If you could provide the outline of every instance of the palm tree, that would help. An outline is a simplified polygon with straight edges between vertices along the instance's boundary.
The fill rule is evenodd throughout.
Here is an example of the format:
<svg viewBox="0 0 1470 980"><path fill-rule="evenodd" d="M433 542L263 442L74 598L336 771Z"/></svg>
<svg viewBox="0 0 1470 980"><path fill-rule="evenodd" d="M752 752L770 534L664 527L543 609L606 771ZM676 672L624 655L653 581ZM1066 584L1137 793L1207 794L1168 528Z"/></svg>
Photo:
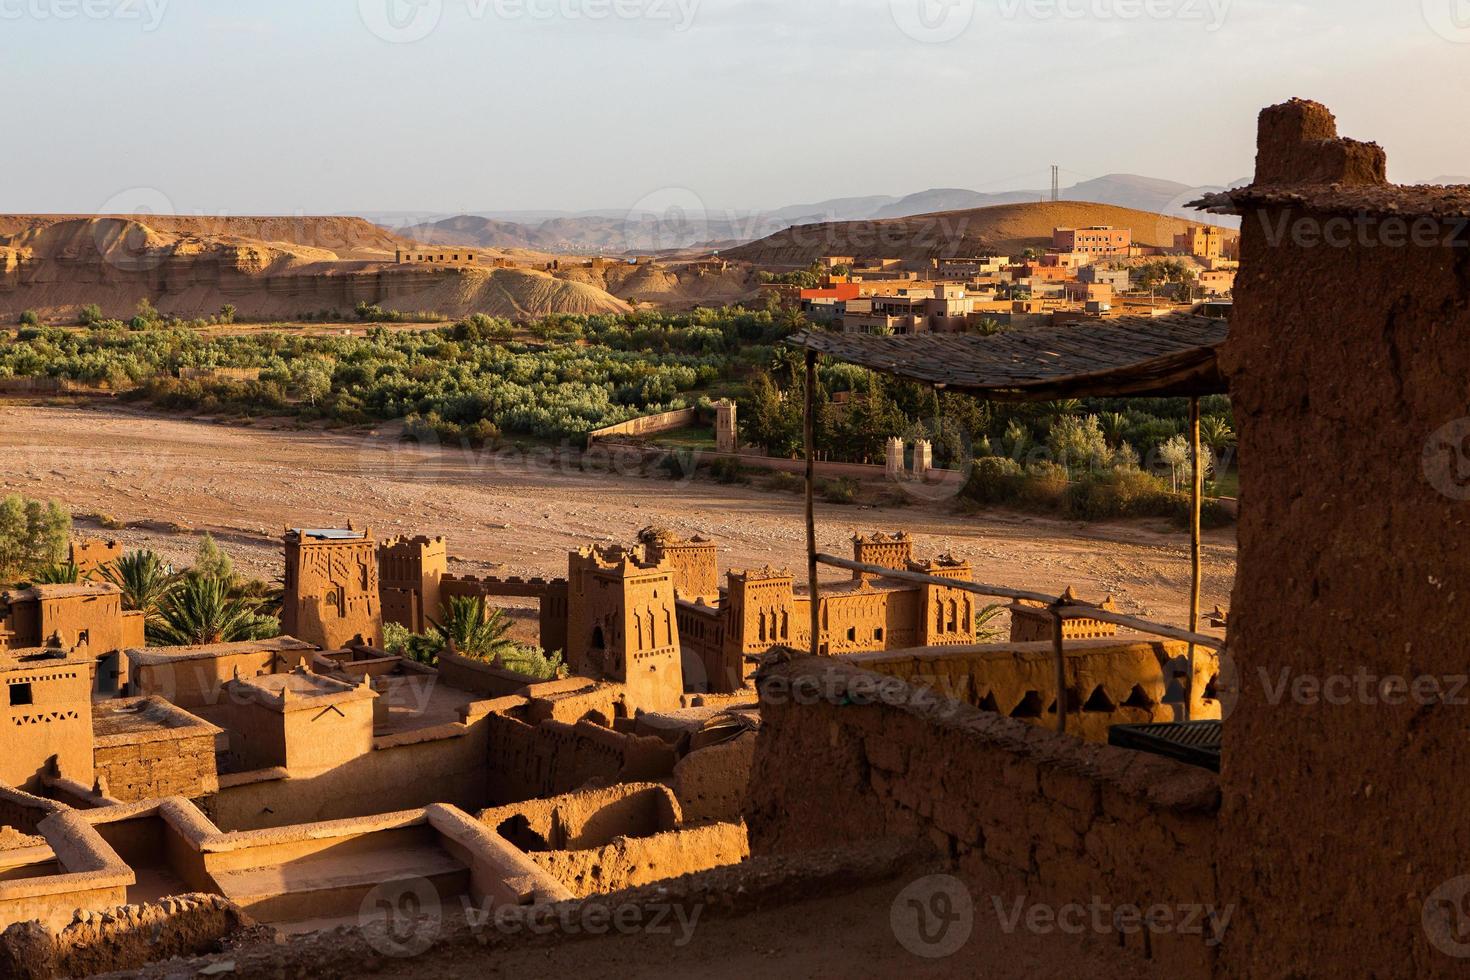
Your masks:
<svg viewBox="0 0 1470 980"><path fill-rule="evenodd" d="M32 584L76 584L80 582L81 578L78 566L70 562L44 566L31 577Z"/></svg>
<svg viewBox="0 0 1470 980"><path fill-rule="evenodd" d="M122 592L124 606L129 609L145 613L145 622L156 622L161 604L176 586L179 579L158 554L150 550L137 550L129 553L113 562L103 566L101 572L105 580L118 587Z"/></svg>
<svg viewBox="0 0 1470 980"><path fill-rule="evenodd" d="M1236 443L1236 436L1230 424L1225 417L1217 416L1209 416L1201 419L1201 442L1212 451L1218 454Z"/></svg>
<svg viewBox="0 0 1470 980"><path fill-rule="evenodd" d="M1127 418L1123 413L1112 412L1101 415L1100 420L1108 446L1116 448L1124 441L1129 423Z"/></svg>
<svg viewBox="0 0 1470 980"><path fill-rule="evenodd" d="M508 636L513 625L501 609L489 609L482 597L460 597L451 597L443 623L430 620L434 630L447 646L451 646L457 653L473 659L489 661L515 654L520 647Z"/></svg>
<svg viewBox="0 0 1470 980"><path fill-rule="evenodd" d="M187 576L161 600L157 622L148 627L150 641L162 645L196 645L262 639L279 635L279 621L261 613L258 601L233 595L229 583L217 578Z"/></svg>

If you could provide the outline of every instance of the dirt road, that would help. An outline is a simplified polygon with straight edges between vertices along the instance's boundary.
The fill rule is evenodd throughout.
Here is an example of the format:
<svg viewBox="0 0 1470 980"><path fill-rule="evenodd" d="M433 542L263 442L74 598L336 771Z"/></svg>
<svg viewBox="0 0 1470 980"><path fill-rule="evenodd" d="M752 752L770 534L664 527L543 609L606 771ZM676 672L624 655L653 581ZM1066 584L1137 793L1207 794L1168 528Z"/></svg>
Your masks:
<svg viewBox="0 0 1470 980"><path fill-rule="evenodd" d="M245 573L268 580L280 575L278 538L284 526L368 526L380 538L398 534L446 534L458 572L565 575L567 550L594 541L630 541L641 527L657 524L685 534L699 532L719 540L724 568L775 564L804 572L804 535L800 497L702 479L677 481L650 475L584 471L574 460L547 453L490 455L451 447L407 447L391 427L371 433L312 432L261 423L248 427L138 413L116 405L65 407L0 404L0 490L59 500L79 515L96 515L125 527L104 532L131 546L148 546L178 561L188 561L203 530L213 533ZM1114 593L1121 609L1181 624L1186 620L1189 574L1187 536L1161 521L1087 525L1001 512L964 516L950 503L913 500L908 506L876 508L818 504L819 542L823 550L848 555L853 532L908 530L920 555L948 551L973 561L981 581L1053 592L1072 585L1084 599ZM1206 536L1204 609L1227 604L1236 566L1233 530ZM91 533L102 525L79 517L78 528Z"/></svg>

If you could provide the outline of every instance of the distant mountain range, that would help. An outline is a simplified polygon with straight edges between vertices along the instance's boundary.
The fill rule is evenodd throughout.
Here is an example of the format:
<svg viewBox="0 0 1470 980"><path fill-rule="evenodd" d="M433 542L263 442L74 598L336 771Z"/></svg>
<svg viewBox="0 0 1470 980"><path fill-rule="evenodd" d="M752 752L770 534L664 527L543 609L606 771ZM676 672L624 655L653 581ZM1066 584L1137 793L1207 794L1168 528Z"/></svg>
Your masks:
<svg viewBox="0 0 1470 980"><path fill-rule="evenodd" d="M403 238L430 245L467 245L488 249L522 249L554 253L664 253L688 250L724 249L763 238L796 225L894 218L1047 200L1050 192L1038 190L986 192L938 187L901 197L877 196L842 198L763 211L700 211L698 206L672 207L663 212L600 210L583 212L527 211L482 212L454 215L369 214L365 216ZM1200 220L1204 217L1183 206L1203 195L1225 189L1219 186L1192 186L1174 181L1129 174L1113 174L1069 186L1060 193L1063 200L1092 202Z"/></svg>

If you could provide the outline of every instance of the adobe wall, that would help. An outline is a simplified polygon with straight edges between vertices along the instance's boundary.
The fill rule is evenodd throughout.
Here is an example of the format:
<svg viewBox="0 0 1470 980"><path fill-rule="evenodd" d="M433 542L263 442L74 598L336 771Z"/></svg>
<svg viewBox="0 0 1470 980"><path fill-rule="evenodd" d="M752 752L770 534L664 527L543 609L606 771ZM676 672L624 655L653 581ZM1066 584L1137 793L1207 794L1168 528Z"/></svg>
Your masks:
<svg viewBox="0 0 1470 980"><path fill-rule="evenodd" d="M604 846L581 850L564 850L528 853L530 859L557 879L579 898L608 893L741 862L749 856L746 828L740 824L718 823L705 826L677 829L645 837L624 837Z"/></svg>
<svg viewBox="0 0 1470 980"><path fill-rule="evenodd" d="M564 579L525 578L518 577L502 578L445 575L439 583L440 602L447 603L451 597L511 597L534 598L539 601L539 645L548 652L567 652L568 582Z"/></svg>
<svg viewBox="0 0 1470 980"><path fill-rule="evenodd" d="M1068 732L1092 741L1106 743L1111 726L1182 720L1184 689L1175 676L1187 675L1187 644L1133 636L1110 639L1070 641L1063 646L1068 694ZM975 707L1049 728L1055 728L1056 681L1053 643L1007 643L850 655L842 659L848 664L899 679ZM1220 718L1220 702L1208 696L1220 670L1216 651L1196 648L1192 720Z"/></svg>
<svg viewBox="0 0 1470 980"><path fill-rule="evenodd" d="M161 728L151 731L95 737L93 749L95 777L107 795L124 803L175 796L194 799L214 793L218 788L215 739L218 729L207 725L181 729Z"/></svg>
<svg viewBox="0 0 1470 980"><path fill-rule="evenodd" d="M201 955L217 951L225 938L246 934L255 924L233 904L215 895L194 894L169 898L157 905L125 905L92 912L79 912L70 923L57 931L35 922L15 924L0 935L0 976L21 980L48 980L135 969L174 957Z"/></svg>
<svg viewBox="0 0 1470 980"><path fill-rule="evenodd" d="M1462 976L1465 964L1432 945L1424 924L1436 923L1444 943L1464 954L1464 905L1445 885L1463 879L1470 844L1470 808L1460 760L1465 748L1464 686L1470 556L1462 538L1470 504L1463 482L1470 387L1470 254L1463 220L1434 217L1417 245L1406 233L1424 212L1470 214L1464 190L1405 191L1383 183L1383 153L1375 146L1336 139L1336 121L1321 105L1300 102L1264 110L1257 181L1339 181L1342 187L1288 188L1323 200L1316 212L1279 198L1246 205L1233 320L1220 365L1229 378L1238 436L1242 504L1229 643L1241 692L1225 729L1222 828L1234 857L1221 866L1222 896L1241 907L1225 949L1224 966L1236 978L1299 975ZM1300 236L1334 220L1348 223L1345 242Z"/></svg>
<svg viewBox="0 0 1470 980"><path fill-rule="evenodd" d="M489 800L495 804L515 803L538 797L551 797L579 789L595 778L605 784L665 778L672 772L676 761L675 750L661 739L624 734L586 721L569 724L549 719L532 725L523 719L527 703L522 699L504 699L487 719L489 730L485 779Z"/></svg>
<svg viewBox="0 0 1470 980"><path fill-rule="evenodd" d="M592 431L588 435L588 446L590 447L600 441L619 437L636 439L663 432L675 430L695 424L698 417L697 409L687 408L638 418Z"/></svg>
<svg viewBox="0 0 1470 980"><path fill-rule="evenodd" d="M1221 793L1216 775L1166 759L1089 743L923 693L899 681L822 658L803 658L765 668L760 679L762 730L756 746L747 817L753 854L788 853L886 837L928 839L970 884L977 908L1024 898L1032 903L1182 906L1217 903L1216 854L1223 841L1215 819ZM1212 975L1216 951L1201 935L1117 933L1118 944L1186 978Z"/></svg>
<svg viewBox="0 0 1470 980"><path fill-rule="evenodd" d="M742 819L753 760L757 733L749 732L734 739L690 752L675 765L669 784L674 791L686 823L696 823L711 821L734 822Z"/></svg>
<svg viewBox="0 0 1470 980"><path fill-rule="evenodd" d="M494 802L486 785L486 759L491 756L491 716L483 714L483 705L472 705L465 722L375 738L373 750L325 772L308 776L292 776L285 768L221 775L219 793L208 802L213 821L226 831L252 830L419 808L442 801L473 813Z"/></svg>

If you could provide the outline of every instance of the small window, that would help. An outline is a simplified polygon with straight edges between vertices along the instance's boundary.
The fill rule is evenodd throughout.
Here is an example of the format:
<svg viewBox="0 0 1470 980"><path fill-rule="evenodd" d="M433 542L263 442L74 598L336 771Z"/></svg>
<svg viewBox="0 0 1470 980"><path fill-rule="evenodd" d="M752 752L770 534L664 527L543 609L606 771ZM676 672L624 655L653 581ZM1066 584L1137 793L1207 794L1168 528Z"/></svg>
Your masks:
<svg viewBox="0 0 1470 980"><path fill-rule="evenodd" d="M9 702L12 707L30 705L34 704L32 685L28 682L14 684L9 687Z"/></svg>

